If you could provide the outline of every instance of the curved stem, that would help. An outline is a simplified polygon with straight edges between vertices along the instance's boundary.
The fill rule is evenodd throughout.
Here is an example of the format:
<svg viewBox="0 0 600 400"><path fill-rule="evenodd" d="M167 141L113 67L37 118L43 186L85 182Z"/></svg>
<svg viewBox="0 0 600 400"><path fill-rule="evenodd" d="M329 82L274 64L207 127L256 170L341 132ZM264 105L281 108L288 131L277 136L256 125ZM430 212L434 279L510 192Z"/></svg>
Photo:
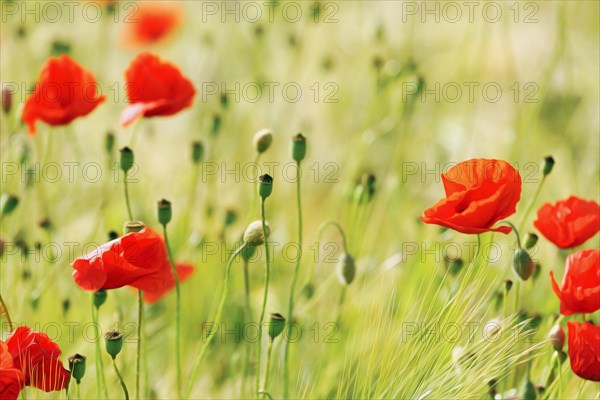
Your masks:
<svg viewBox="0 0 600 400"><path fill-rule="evenodd" d="M229 286L229 279L232 262L241 252L246 246L246 244L242 244L230 257L226 265L225 277L223 290L213 325L216 325L220 323L225 302L228 294ZM200 352L193 368L189 379L190 383L186 392L185 398L189 398L193 385L196 381L200 366L210 344L217 331L217 327L213 327L210 331L201 348Z"/></svg>
<svg viewBox="0 0 600 400"><path fill-rule="evenodd" d="M180 346L181 324L181 303L180 282L173 256L167 233L166 224L163 224L163 234L165 239L165 243L167 251L175 282L176 296L176 308L175 312L176 324L176 341L175 345L176 357L176 375L177 381L178 397L182 398L182 389L181 366Z"/></svg>
<svg viewBox="0 0 600 400"><path fill-rule="evenodd" d="M302 207L301 206L301 169L300 162L297 162L297 172L296 176L297 186L297 206L298 228L298 253L291 285L287 317L288 318L287 327L289 327L293 319L294 303L297 283L301 261L303 241ZM284 341L285 350L284 355L284 398L288 399L289 393L289 353L290 341Z"/></svg>
<svg viewBox="0 0 600 400"><path fill-rule="evenodd" d="M325 221L319 226L317 236L317 244L320 243L322 235L324 231L328 226L332 226L336 228L340 234L342 240L342 244L344 252L348 252L346 236L345 237L344 231L340 224L331 220L327 220L329 221ZM315 262L312 267L309 271L308 275L305 286L311 283L314 273L315 268L317 263Z"/></svg>
<svg viewBox="0 0 600 400"><path fill-rule="evenodd" d="M137 331L138 339L137 344L136 367L136 398L140 398L139 394L140 392L140 374L142 346L142 338L143 306L143 292L140 290L138 290L138 322Z"/></svg>
<svg viewBox="0 0 600 400"><path fill-rule="evenodd" d="M264 292L261 312L260 314L258 330L257 351L257 359L256 386L257 394L260 390L260 381L261 359L262 337L262 333L265 313L268 295L270 272L270 267L269 252L266 227L265 214L265 199L261 198L261 217L263 232L264 243L266 259L266 263L264 287Z"/></svg>
<svg viewBox="0 0 600 400"><path fill-rule="evenodd" d="M124 172L124 187L125 199L129 218L130 222L134 220L133 215L131 208L129 195L127 181L127 172Z"/></svg>
<svg viewBox="0 0 600 400"><path fill-rule="evenodd" d="M113 357L112 359L112 363L115 371L117 375L123 390L125 397L126 400L129 400L129 394L126 385L120 372L116 364L115 358Z"/></svg>
<svg viewBox="0 0 600 400"><path fill-rule="evenodd" d="M519 232L515 226L515 225L511 223L512 222L505 220L501 220L503 221L499 221L498 224L504 224L510 226L515 234L517 239L517 243L520 250L522 248L521 243Z"/></svg>
<svg viewBox="0 0 600 400"><path fill-rule="evenodd" d="M13 325L12 320L9 313L8 309L4 300L2 297L1 293L0 295L0 303L2 307L2 311L3 310L9 324L9 328L12 333L13 330Z"/></svg>
<svg viewBox="0 0 600 400"><path fill-rule="evenodd" d="M100 345L100 330L99 326L98 319L99 308L94 305L93 295L92 293L91 311L95 334L95 346L96 358L95 356L96 372L97 398L101 398L102 390L104 393L104 398L108 398L108 393L105 380L104 373L104 369L101 352Z"/></svg>

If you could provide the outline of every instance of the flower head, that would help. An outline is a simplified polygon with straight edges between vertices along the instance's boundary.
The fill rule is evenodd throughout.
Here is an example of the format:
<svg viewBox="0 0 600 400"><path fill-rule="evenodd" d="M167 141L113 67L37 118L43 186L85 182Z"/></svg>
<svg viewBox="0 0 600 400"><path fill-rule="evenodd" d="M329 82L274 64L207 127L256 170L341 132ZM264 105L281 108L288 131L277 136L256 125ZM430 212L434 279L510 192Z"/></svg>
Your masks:
<svg viewBox="0 0 600 400"><path fill-rule="evenodd" d="M571 315L577 313L592 313L600 309L600 250L596 249L584 249L571 254L567 257L565 269L561 287L559 287L555 280L553 271L550 271L553 289L560 300L560 312L564 315Z"/></svg>
<svg viewBox="0 0 600 400"><path fill-rule="evenodd" d="M568 333L568 351L571 368L575 374L584 379L595 381L600 381L600 326L589 323L580 323L573 321L567 321Z"/></svg>

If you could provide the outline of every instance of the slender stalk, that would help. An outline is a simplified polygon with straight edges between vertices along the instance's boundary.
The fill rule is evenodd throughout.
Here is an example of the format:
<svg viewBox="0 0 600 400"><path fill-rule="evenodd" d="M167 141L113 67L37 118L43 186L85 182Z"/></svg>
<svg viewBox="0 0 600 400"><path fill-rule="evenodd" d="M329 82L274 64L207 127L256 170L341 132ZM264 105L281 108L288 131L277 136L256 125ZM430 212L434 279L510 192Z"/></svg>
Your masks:
<svg viewBox="0 0 600 400"><path fill-rule="evenodd" d="M12 332L13 330L13 325L12 320L9 313L8 309L5 302L0 293L0 303L1 305L8 322L10 331Z"/></svg>
<svg viewBox="0 0 600 400"><path fill-rule="evenodd" d="M562 390L562 361L561 354L557 352L556 351L558 364L559 372L559 378L558 393L558 397L556 398L561 398Z"/></svg>
<svg viewBox="0 0 600 400"><path fill-rule="evenodd" d="M140 387L140 376L142 345L142 338L143 332L142 328L143 318L143 292L140 290L138 290L138 327L137 331L138 339L137 344L136 367L136 398L139 399Z"/></svg>
<svg viewBox="0 0 600 400"><path fill-rule="evenodd" d="M512 222L505 220L504 220L497 222L500 224L504 224L509 226L512 228L517 240L517 243L520 250L522 247L519 232L515 226L515 225L511 223Z"/></svg>
<svg viewBox="0 0 600 400"><path fill-rule="evenodd" d="M301 167L300 162L297 162L296 178L297 188L297 206L298 228L298 251L290 292L288 311L287 315L288 317L287 327L289 330L290 324L293 319L294 303L297 283L301 261L303 241L302 209L301 204ZM285 351L284 352L284 398L289 398L289 353L290 341L284 340Z"/></svg>
<svg viewBox="0 0 600 400"><path fill-rule="evenodd" d="M246 246L246 244L242 244L230 257L226 265L225 277L223 290L216 314L214 320L214 325L220 324L225 301L226 301L229 289L229 279L232 262L241 252ZM211 329L201 348L190 376L189 383L185 396L185 398L189 398L193 385L196 381L202 361L213 338L216 333L217 329L215 326L215 329Z"/></svg>
<svg viewBox="0 0 600 400"><path fill-rule="evenodd" d="M126 385L120 372L116 364L115 358L112 358L112 363L115 371L117 375L123 390L125 397L126 400L129 400L129 394Z"/></svg>
<svg viewBox="0 0 600 400"><path fill-rule="evenodd" d="M332 226L336 228L341 236L343 249L347 254L348 250L347 241L343 229L340 224L334 221L329 220L325 221L319 226L317 236L317 243L319 243L321 239L322 235L324 231L327 227ZM305 286L310 284L312 280L314 272L316 266L316 262L309 271L306 281Z"/></svg>
<svg viewBox="0 0 600 400"><path fill-rule="evenodd" d="M127 180L127 172L124 172L124 188L125 198L128 214L129 220L132 221L134 220L133 215L131 208L130 200L129 196Z"/></svg>
<svg viewBox="0 0 600 400"><path fill-rule="evenodd" d="M101 354L100 343L100 331L99 327L98 318L99 308L94 305L93 298L93 294L92 296L91 311L95 334L95 346L96 358L95 356L96 372L97 398L101 398L103 391L104 393L104 398L108 398L108 393L105 380L104 373L104 368Z"/></svg>
<svg viewBox="0 0 600 400"><path fill-rule="evenodd" d="M269 342L267 356L265 375L263 387L261 391L264 394L268 387L269 377L270 368L270 364L272 353L273 344L274 340L270 338Z"/></svg>
<svg viewBox="0 0 600 400"><path fill-rule="evenodd" d="M252 320L251 310L250 295L249 272L249 267L248 262L245 258L243 261L244 282L245 296L245 322L247 323ZM245 360L243 368L243 375L241 385L241 392L240 397L244 396L246 392L246 383L248 377L249 367L251 355L251 346L250 342L246 341L245 344Z"/></svg>
<svg viewBox="0 0 600 400"><path fill-rule="evenodd" d="M181 330L181 302L180 283L169 240L166 227L166 224L163 224L163 233L170 263L175 281L176 297L176 308L175 312L176 324L176 366L178 397L182 398L182 389L181 366L180 342Z"/></svg>
<svg viewBox="0 0 600 400"><path fill-rule="evenodd" d="M341 320L343 305L345 301L347 288L347 285L343 285L341 289L339 302L338 305L338 310L337 323L339 326L339 324Z"/></svg>
<svg viewBox="0 0 600 400"><path fill-rule="evenodd" d="M266 262L263 302L259 320L257 347L257 361L256 386L257 394L260 390L260 381L261 359L262 337L262 333L265 313L268 295L270 272L269 250L268 246L265 213L265 199L261 197L261 219L262 223Z"/></svg>
<svg viewBox="0 0 600 400"><path fill-rule="evenodd" d="M546 179L546 175L544 175L541 180L535 191L533 196L530 200L524 213L519 223L520 231L524 228L525 223L535 204L540 193L544 183Z"/></svg>
<svg viewBox="0 0 600 400"><path fill-rule="evenodd" d="M78 382L76 385L76 394L78 399L81 399L80 390L80 385Z"/></svg>

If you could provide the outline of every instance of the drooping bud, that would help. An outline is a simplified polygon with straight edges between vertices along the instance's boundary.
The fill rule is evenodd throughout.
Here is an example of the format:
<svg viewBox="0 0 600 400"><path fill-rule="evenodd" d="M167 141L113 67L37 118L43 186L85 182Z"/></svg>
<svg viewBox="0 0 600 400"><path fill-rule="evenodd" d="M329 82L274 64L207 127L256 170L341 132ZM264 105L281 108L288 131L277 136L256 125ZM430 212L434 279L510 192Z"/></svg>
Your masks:
<svg viewBox="0 0 600 400"><path fill-rule="evenodd" d="M257 132L254 136L253 140L254 146L256 150L259 154L264 153L271 146L273 138L271 129L264 129Z"/></svg>
<svg viewBox="0 0 600 400"><path fill-rule="evenodd" d="M261 198L264 199L268 198L271 195L273 186L273 179L270 175L266 174L262 175L258 178L258 193Z"/></svg>
<svg viewBox="0 0 600 400"><path fill-rule="evenodd" d="M8 215L13 212L19 203L19 199L17 196L8 194L3 194L1 198L2 208L1 207L2 213L1 211L2 215Z"/></svg>
<svg viewBox="0 0 600 400"><path fill-rule="evenodd" d="M122 348L123 344L123 336L121 332L115 331L109 331L105 336L105 342L106 350L113 359L119 354Z"/></svg>
<svg viewBox="0 0 600 400"><path fill-rule="evenodd" d="M198 164L202 161L204 154L204 147L201 141L195 141L193 142L192 143L192 160L194 164Z"/></svg>
<svg viewBox="0 0 600 400"><path fill-rule="evenodd" d="M348 285L354 280L356 272L355 260L350 254L346 253L342 253L339 259L337 266L337 272L340 283L344 285Z"/></svg>
<svg viewBox="0 0 600 400"><path fill-rule="evenodd" d="M11 90L7 87L2 88L2 110L7 114L11 111L12 105L12 100L13 94Z"/></svg>
<svg viewBox="0 0 600 400"><path fill-rule="evenodd" d="M107 297L107 293L105 289L101 289L93 293L93 303L96 308L99 308L105 302Z"/></svg>
<svg viewBox="0 0 600 400"><path fill-rule="evenodd" d="M555 351L561 352L564 346L565 340L565 333L561 325L559 323L553 327L549 333L549 339L551 344Z"/></svg>
<svg viewBox="0 0 600 400"><path fill-rule="evenodd" d="M277 313L271 313L270 320L268 324L268 333L272 341L273 340L282 333L283 329L284 329L286 320L281 314Z"/></svg>
<svg viewBox="0 0 600 400"><path fill-rule="evenodd" d="M76 354L68 358L69 364L69 368L71 372L71 376L75 379L77 384L80 384L81 380L85 376L86 362L86 357L79 354Z"/></svg>
<svg viewBox="0 0 600 400"><path fill-rule="evenodd" d="M171 204L167 199L163 199L157 202L157 216L158 220L161 225L167 225L171 221L172 217L172 209Z"/></svg>
<svg viewBox="0 0 600 400"><path fill-rule="evenodd" d="M516 249L513 259L513 267L514 269L521 279L525 281L529 279L533 273L535 268L535 262L531 258L528 252L524 249Z"/></svg>
<svg viewBox="0 0 600 400"><path fill-rule="evenodd" d="M552 156L546 156L544 159L542 170L543 172L543 176L545 176L549 175L552 170L555 163L555 161Z"/></svg>
<svg viewBox="0 0 600 400"><path fill-rule="evenodd" d="M108 132L105 137L105 141L104 143L106 152L109 154L112 154L114 149L115 139L113 132Z"/></svg>
<svg viewBox="0 0 600 400"><path fill-rule="evenodd" d="M537 244L539 237L534 233L528 233L525 239L524 244L524 249L528 250L532 248Z"/></svg>
<svg viewBox="0 0 600 400"><path fill-rule="evenodd" d="M244 243L251 247L262 245L264 241L263 229L261 220L257 220L249 224L244 234L243 239ZM270 234L270 227L267 221L265 224L265 229L268 237Z"/></svg>
<svg viewBox="0 0 600 400"><path fill-rule="evenodd" d="M145 224L143 222L139 221L126 221L123 227L123 232L124 230L125 234L135 232L139 232L145 228Z"/></svg>
<svg viewBox="0 0 600 400"><path fill-rule="evenodd" d="M291 150L292 158L297 162L301 162L305 157L307 148L306 145L306 138L300 133L292 137L291 146Z"/></svg>
<svg viewBox="0 0 600 400"><path fill-rule="evenodd" d="M132 150L128 147L123 147L125 148L120 149L120 167L122 171L127 172L133 166L134 162L134 154Z"/></svg>

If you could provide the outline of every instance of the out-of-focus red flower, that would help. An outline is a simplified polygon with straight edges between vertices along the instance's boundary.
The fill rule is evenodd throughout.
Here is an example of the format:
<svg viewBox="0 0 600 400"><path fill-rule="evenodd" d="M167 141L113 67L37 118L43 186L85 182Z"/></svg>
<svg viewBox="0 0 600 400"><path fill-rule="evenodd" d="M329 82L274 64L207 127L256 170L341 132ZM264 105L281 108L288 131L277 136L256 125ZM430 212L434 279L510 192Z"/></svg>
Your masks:
<svg viewBox="0 0 600 400"><path fill-rule="evenodd" d="M161 289L173 274L169 265L164 262L167 256L163 239L154 231L147 227L138 232L132 232L105 244L97 248L91 252L75 260L71 265L75 270L72 275L76 283L83 289L89 291L96 291L100 289L113 289L125 286L131 286L141 290L153 292Z"/></svg>
<svg viewBox="0 0 600 400"><path fill-rule="evenodd" d="M155 291L151 292L147 291L143 293L144 299L145 302L150 304L158 302L161 298L175 287L175 281L170 264L167 258L165 261L171 272L168 279L164 283L161 288ZM180 283L188 279L193 274L194 270L194 266L189 264L176 264L177 273Z"/></svg>
<svg viewBox="0 0 600 400"><path fill-rule="evenodd" d="M105 100L105 96L98 96L98 86L93 74L78 64L68 56L64 54L59 57L50 57L42 67L39 78L34 91L26 100L22 114L22 118L29 128L29 134L34 135L36 131L35 124L38 119L54 126L68 124L76 118L87 115Z"/></svg>
<svg viewBox="0 0 600 400"><path fill-rule="evenodd" d="M575 374L584 379L594 381L600 381L600 326L589 323L581 323L573 321L567 321L568 333L568 351L571 368Z"/></svg>
<svg viewBox="0 0 600 400"><path fill-rule="evenodd" d="M440 225L467 234L477 234L490 231L495 231L507 234L511 231L510 227L504 226L493 228L495 223L515 213L521 193L521 178L518 171L505 161L490 159L472 159L459 163L441 175L444 186L446 197L430 208L424 211L421 220L426 223Z"/></svg>
<svg viewBox="0 0 600 400"><path fill-rule="evenodd" d="M600 250L596 249L584 249L571 254L567 257L565 269L561 287L556 283L553 271L550 271L553 289L560 300L560 312L564 315L571 315L577 313L592 313L600 309Z"/></svg>
<svg viewBox="0 0 600 400"><path fill-rule="evenodd" d="M174 1L146 1L137 3L135 13L132 13L131 18L127 18L124 22L124 27L121 33L121 40L124 46L129 47L135 47L154 44L165 39L176 31L180 27L184 15L184 11L181 3Z"/></svg>
<svg viewBox="0 0 600 400"><path fill-rule="evenodd" d="M192 105L195 90L191 82L185 77L175 65L162 61L155 55L148 53L140 53L132 62L126 72L126 79L127 83L126 90L130 105L121 114L121 125L126 126L141 117L168 116L175 114Z"/></svg>
<svg viewBox="0 0 600 400"><path fill-rule="evenodd" d="M67 387L70 377L70 373L64 368L62 363L59 358L61 354L59 346L50 339L46 334L34 331L28 327L19 327L11 334L6 343L15 368L21 371L26 386L34 386L47 392L63 390Z"/></svg>
<svg viewBox="0 0 600 400"><path fill-rule="evenodd" d="M595 235L600 229L600 205L594 201L582 199L571 195L568 199L559 201L555 204L545 203L538 211L537 218L534 222L534 226L549 240L557 246L564 249L575 247L583 243Z"/></svg>
<svg viewBox="0 0 600 400"><path fill-rule="evenodd" d="M25 384L21 370L15 367L12 356L8 349L8 345L4 342L0 341L0 398L8 400L16 400L21 390Z"/></svg>

